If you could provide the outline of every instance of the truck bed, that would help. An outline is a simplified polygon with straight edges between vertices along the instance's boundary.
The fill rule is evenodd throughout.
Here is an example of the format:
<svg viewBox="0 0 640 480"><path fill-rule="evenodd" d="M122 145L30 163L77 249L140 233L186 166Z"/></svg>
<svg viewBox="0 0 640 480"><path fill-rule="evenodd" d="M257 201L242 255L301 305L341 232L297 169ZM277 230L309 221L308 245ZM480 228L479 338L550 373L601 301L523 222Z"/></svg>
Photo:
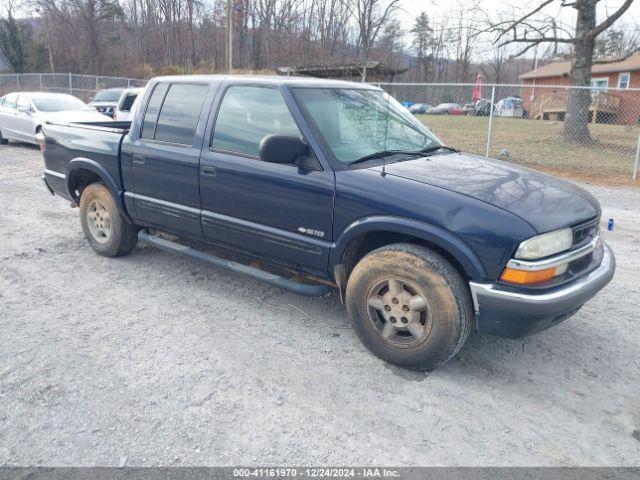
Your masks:
<svg viewBox="0 0 640 480"><path fill-rule="evenodd" d="M111 177L121 184L116 186L122 190L121 180L120 149L122 140L129 130L131 122L106 122L92 122L62 123L48 122L43 127L42 132L45 138L46 148L44 153L45 165L45 179L52 190L57 194L71 200L71 196L67 190L66 176L73 167L74 160L81 159L89 159L96 164L108 172Z"/></svg>

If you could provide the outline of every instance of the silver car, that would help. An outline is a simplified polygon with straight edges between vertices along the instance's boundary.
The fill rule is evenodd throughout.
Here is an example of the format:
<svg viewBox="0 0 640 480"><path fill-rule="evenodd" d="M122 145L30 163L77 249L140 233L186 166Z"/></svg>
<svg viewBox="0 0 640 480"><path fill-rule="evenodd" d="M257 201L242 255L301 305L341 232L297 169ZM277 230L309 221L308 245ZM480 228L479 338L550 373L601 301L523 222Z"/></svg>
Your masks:
<svg viewBox="0 0 640 480"><path fill-rule="evenodd" d="M0 98L0 143L6 144L9 139L36 144L35 136L46 121L73 122L111 121L111 118L96 111L77 98L67 94L36 92L13 92Z"/></svg>
<svg viewBox="0 0 640 480"><path fill-rule="evenodd" d="M106 88L98 91L88 104L89 106L106 115L113 117L120 98L125 89L123 88Z"/></svg>

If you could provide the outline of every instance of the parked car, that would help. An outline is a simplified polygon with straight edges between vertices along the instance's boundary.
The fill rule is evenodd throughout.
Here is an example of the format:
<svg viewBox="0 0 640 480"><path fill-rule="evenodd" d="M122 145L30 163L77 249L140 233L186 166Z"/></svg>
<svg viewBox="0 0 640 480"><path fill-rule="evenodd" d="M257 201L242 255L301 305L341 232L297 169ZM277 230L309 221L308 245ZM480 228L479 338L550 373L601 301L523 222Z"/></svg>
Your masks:
<svg viewBox="0 0 640 480"><path fill-rule="evenodd" d="M306 296L326 295L333 286L345 302L355 333L374 354L394 364L415 369L432 369L458 353L472 330L514 338L555 325L569 317L611 280L615 269L614 255L598 234L601 212L597 199L574 184L519 166L458 151L442 144L424 125L381 89L366 84L305 78L224 76L175 76L152 79L131 122L113 125L47 124L43 127L44 179L50 191L80 206L80 223L90 246L100 255L113 257L129 253L139 240ZM223 245L260 259L260 265L276 265L296 274L290 277L232 262L185 244L185 239ZM213 320L233 323L216 312ZM173 240L158 235L158 230L173 234Z"/></svg>
<svg viewBox="0 0 640 480"><path fill-rule="evenodd" d="M465 115L474 115L475 113L474 103L467 103L462 106L462 114Z"/></svg>
<svg viewBox="0 0 640 480"><path fill-rule="evenodd" d="M90 107L94 108L100 112L113 118L120 97L124 90L124 88L109 88L107 89L103 89L98 91L88 104Z"/></svg>
<svg viewBox="0 0 640 480"><path fill-rule="evenodd" d="M460 104L454 103L443 103L431 108L426 112L429 114L450 114L452 110L461 108Z"/></svg>
<svg viewBox="0 0 640 480"><path fill-rule="evenodd" d="M524 111L523 102L521 98L515 97L507 97L498 101L495 106L494 115L503 117L524 118Z"/></svg>
<svg viewBox="0 0 640 480"><path fill-rule="evenodd" d="M473 114L477 116L489 116L491 111L491 100L487 99L478 99L473 106Z"/></svg>
<svg viewBox="0 0 640 480"><path fill-rule="evenodd" d="M449 110L449 115L466 115L467 113L467 109L463 106L457 105L459 106L454 107Z"/></svg>
<svg viewBox="0 0 640 480"><path fill-rule="evenodd" d="M427 104L421 103L416 103L409 107L409 111L414 114L425 114L432 106Z"/></svg>
<svg viewBox="0 0 640 480"><path fill-rule="evenodd" d="M12 92L0 98L0 143L5 144L10 140L18 141L36 144L35 136L46 121L69 122L78 121L82 122L101 121L108 120L108 118L92 109L76 97L66 94L38 92Z"/></svg>
<svg viewBox="0 0 640 480"><path fill-rule="evenodd" d="M124 90L120 96L114 114L114 120L119 121L130 121L133 117L137 104L137 98L144 90L144 88L130 88Z"/></svg>

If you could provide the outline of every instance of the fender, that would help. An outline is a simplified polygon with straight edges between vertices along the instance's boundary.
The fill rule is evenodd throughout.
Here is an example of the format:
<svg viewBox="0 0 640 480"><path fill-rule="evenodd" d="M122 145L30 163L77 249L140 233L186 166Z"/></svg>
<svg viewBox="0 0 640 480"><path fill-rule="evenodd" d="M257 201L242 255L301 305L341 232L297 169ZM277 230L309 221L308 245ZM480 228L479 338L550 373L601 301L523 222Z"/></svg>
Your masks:
<svg viewBox="0 0 640 480"><path fill-rule="evenodd" d="M334 268L341 263L342 256L349 243L355 238L365 233L377 231L384 232L390 232L412 236L424 240L437 246L451 255L458 261L468 276L475 279L486 278L486 271L481 261L469 246L453 234L442 228L427 223L401 217L386 216L385 215L364 217L355 221L346 227L336 241L332 244L329 261L330 269Z"/></svg>
<svg viewBox="0 0 640 480"><path fill-rule="evenodd" d="M123 192L114 179L104 167L96 161L86 158L79 157L73 159L67 164L66 171L67 192L77 205L79 205L79 197L77 196L73 187L74 176L74 172L78 170L88 170L94 173L100 178L112 195L120 212L129 223L133 223L127 213L123 199Z"/></svg>

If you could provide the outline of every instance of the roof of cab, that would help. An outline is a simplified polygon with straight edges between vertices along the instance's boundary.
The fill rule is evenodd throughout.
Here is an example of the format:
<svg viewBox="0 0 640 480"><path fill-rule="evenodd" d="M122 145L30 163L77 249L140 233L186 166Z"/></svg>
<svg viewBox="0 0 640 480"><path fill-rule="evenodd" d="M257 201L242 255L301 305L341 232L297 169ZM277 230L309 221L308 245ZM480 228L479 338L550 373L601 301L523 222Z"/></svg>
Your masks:
<svg viewBox="0 0 640 480"><path fill-rule="evenodd" d="M163 76L151 78L150 82L165 81L184 81L214 83L215 82L232 82L258 84L278 86L283 85L294 87L341 88L380 89L368 83L361 83L339 80L335 80L307 77L269 76L247 75L176 75L174 76Z"/></svg>

